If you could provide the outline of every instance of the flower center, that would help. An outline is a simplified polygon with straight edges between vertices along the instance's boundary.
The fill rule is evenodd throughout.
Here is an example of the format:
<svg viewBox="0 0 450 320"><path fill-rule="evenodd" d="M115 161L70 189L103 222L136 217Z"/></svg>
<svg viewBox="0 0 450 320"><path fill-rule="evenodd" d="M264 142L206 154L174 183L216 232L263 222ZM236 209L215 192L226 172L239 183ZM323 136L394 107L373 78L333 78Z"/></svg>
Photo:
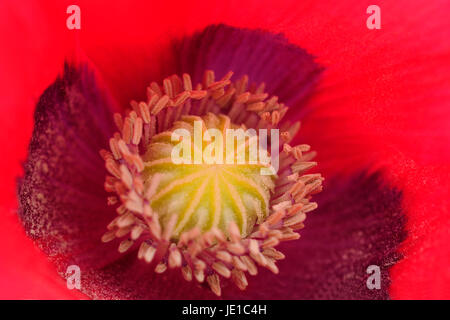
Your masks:
<svg viewBox="0 0 450 320"><path fill-rule="evenodd" d="M249 235L257 221L261 223L268 214L270 195L274 188L273 175L261 175L267 166L257 159L259 145L256 136L250 134L231 122L227 116L210 113L202 117L194 116L185 116L170 130L161 133L153 137L143 158L145 165L143 175L145 183L149 184L157 177L159 184L149 201L152 210L158 212L161 224L165 227L173 213L177 218L172 238L178 239L181 233L197 227L203 232L215 227L219 229L228 237L228 226L231 221L235 222L242 237Z"/></svg>
<svg viewBox="0 0 450 320"><path fill-rule="evenodd" d="M188 281L207 282L214 293L221 296L220 276L231 280L243 291L248 284L245 274L257 275L257 265L278 273L276 261L285 257L275 247L282 241L295 240L301 236L294 231L302 228L307 213L315 209L318 204L310 201L313 194L321 191L322 178L320 174L303 174L317 163L312 161L314 154L306 144L293 146L289 144L299 129L299 123L281 122L287 110L286 106L264 92L264 85L248 85L248 77L231 82L231 72L216 82L213 71L205 71L203 82L193 87L188 74L166 78L161 86L153 82L148 88L148 100L144 102L131 101L131 109L123 116L116 114L114 118L119 131L110 140L110 151L100 150L108 172L105 183L105 190L115 194L107 199L110 205L117 205L118 216L107 226L108 230L101 239L106 242L119 238L124 238L119 245L119 252L124 252L136 246L138 258L153 266L155 272L162 273L168 268L181 268L183 277Z"/></svg>

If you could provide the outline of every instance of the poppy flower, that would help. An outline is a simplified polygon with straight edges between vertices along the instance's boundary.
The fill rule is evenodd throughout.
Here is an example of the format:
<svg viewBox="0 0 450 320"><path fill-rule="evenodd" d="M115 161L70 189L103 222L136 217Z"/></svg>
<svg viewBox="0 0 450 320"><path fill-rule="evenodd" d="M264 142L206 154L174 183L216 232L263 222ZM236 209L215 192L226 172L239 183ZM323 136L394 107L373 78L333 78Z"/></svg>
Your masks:
<svg viewBox="0 0 450 320"><path fill-rule="evenodd" d="M194 299L232 298L239 299L327 299L450 298L449 200L450 55L448 5L446 1L377 1L381 12L381 30L366 27L368 1L344 1L331 5L325 1L233 1L97 2L81 1L81 30L68 30L66 24L68 2L32 1L19 7L14 1L3 2L0 8L4 67L1 79L3 168L0 281L2 298L182 299L188 296ZM280 170L275 178L259 179L249 169L216 173L227 177L216 183L208 168L197 173L159 166L171 147L164 138L176 128L191 128L194 119L214 128L280 129ZM67 289L64 278L69 265L81 267L81 291ZM367 284L370 266L379 267L380 286L370 289Z"/></svg>

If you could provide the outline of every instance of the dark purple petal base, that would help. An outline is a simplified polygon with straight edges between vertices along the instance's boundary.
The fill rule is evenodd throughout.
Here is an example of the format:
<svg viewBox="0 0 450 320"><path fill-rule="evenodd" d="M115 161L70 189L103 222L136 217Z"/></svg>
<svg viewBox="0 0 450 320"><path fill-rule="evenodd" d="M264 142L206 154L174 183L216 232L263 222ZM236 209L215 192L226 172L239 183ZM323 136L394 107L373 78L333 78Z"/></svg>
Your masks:
<svg viewBox="0 0 450 320"><path fill-rule="evenodd" d="M290 43L283 34L274 34L261 30L240 29L224 25L212 25L202 31L175 44L176 66L175 72L180 74L185 72L190 74L194 83L201 82L204 70L213 70L220 79L230 70L234 72L234 78L238 79L245 75L249 76L250 82L258 85L264 82L268 93L279 97L279 101L287 105L296 113L303 113L305 99L309 96L319 80L323 68L314 62L314 57L303 49Z"/></svg>

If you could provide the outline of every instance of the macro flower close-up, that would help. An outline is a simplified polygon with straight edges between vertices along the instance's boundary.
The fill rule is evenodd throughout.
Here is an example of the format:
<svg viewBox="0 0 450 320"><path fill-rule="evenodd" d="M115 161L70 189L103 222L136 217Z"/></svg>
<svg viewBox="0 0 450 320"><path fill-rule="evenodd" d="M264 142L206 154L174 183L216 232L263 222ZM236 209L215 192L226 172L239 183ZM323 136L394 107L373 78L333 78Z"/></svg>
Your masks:
<svg viewBox="0 0 450 320"><path fill-rule="evenodd" d="M450 299L450 25L448 0L325 1L321 0L159 1L59 1L33 0L22 2L7 0L0 4L1 111L2 181L0 201L0 299L149 299L153 300L208 299L292 300L331 299Z"/></svg>

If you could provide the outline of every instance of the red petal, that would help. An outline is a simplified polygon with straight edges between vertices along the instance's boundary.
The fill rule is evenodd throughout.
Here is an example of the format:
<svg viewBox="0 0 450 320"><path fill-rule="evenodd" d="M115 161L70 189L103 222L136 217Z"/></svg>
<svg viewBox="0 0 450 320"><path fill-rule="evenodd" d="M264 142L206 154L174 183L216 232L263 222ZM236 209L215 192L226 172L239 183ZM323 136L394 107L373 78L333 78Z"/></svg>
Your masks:
<svg viewBox="0 0 450 320"><path fill-rule="evenodd" d="M450 222L449 218L450 198L450 166L432 166L422 167L402 155L397 155L394 160L391 180L402 188L404 199L403 206L408 218L407 222L408 236L401 249L404 258L391 271L391 277L393 281L391 288L391 297L399 299L450 299Z"/></svg>
<svg viewBox="0 0 450 320"><path fill-rule="evenodd" d="M29 2L25 5L18 6L17 2L3 0L0 4L0 40L5 46L0 52L0 60L4 62L0 76L0 96L1 108L0 126L1 130L0 141L3 155L0 159L0 165L2 169L2 183L0 187L0 207L2 218L0 226L1 255L0 264L0 297L4 299L30 299L34 298L47 299L73 298L80 297L79 293L72 292L67 289L62 279L55 277L55 269L27 237L17 219L16 178L22 173L20 162L25 159L27 147L31 134L33 109L38 98L42 92L53 80L62 66L66 48L64 40L70 40L61 36L61 29L51 29L48 22L58 20L56 17L40 9L37 3Z"/></svg>

